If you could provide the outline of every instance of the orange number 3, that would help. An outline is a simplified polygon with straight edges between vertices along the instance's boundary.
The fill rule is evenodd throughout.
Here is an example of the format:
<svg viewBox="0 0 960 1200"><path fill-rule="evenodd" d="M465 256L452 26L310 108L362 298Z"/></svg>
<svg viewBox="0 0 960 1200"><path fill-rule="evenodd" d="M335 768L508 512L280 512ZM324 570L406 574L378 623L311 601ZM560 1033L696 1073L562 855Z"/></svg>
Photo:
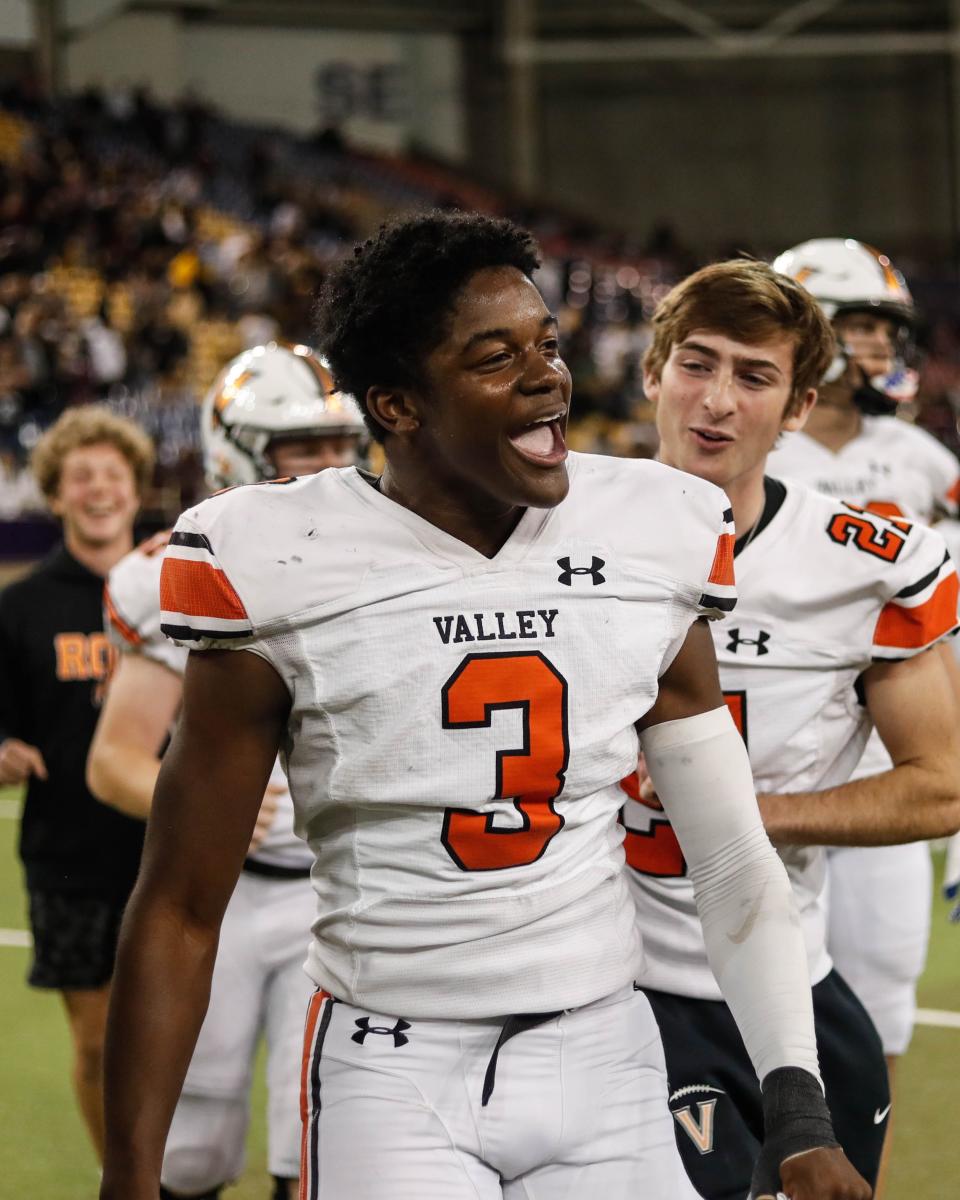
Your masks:
<svg viewBox="0 0 960 1200"><path fill-rule="evenodd" d="M489 727L494 710L519 708L523 715L523 748L496 752L496 799L511 799L523 820L520 827L502 828L494 825L495 814L483 814L469 809L446 808L441 840L453 860L463 870L497 870L527 865L540 858L565 821L555 810L554 801L564 786L569 750L567 719L567 683L551 663L539 652L467 656L442 689L442 727L449 729Z"/></svg>

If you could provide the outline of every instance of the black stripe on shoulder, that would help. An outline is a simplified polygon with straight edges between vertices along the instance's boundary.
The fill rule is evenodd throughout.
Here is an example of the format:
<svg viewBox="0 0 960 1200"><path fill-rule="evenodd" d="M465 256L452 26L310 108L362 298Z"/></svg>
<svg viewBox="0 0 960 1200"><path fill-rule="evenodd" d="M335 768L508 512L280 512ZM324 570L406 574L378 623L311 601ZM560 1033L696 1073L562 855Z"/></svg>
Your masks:
<svg viewBox="0 0 960 1200"><path fill-rule="evenodd" d="M936 568L917 582L903 589L896 594L895 598L900 599L908 598L922 591L926 588L937 578L941 571L944 564L949 561L949 553L945 553L944 557Z"/></svg>
<svg viewBox="0 0 960 1200"><path fill-rule="evenodd" d="M725 612L730 612L735 608L737 602L735 597L720 597L705 593L699 598L699 606L706 608L713 608Z"/></svg>
<svg viewBox="0 0 960 1200"><path fill-rule="evenodd" d="M723 511L722 522L732 524L734 519L732 508L729 508Z"/></svg>
<svg viewBox="0 0 960 1200"><path fill-rule="evenodd" d="M171 534L170 545L178 545L207 550L213 556L213 550L208 538L203 534L197 534L189 532L175 531Z"/></svg>
<svg viewBox="0 0 960 1200"><path fill-rule="evenodd" d="M161 631L165 636L180 641L197 641L207 638L215 640L226 640L244 638L252 635L252 629L233 631L198 629L186 626L161 623Z"/></svg>

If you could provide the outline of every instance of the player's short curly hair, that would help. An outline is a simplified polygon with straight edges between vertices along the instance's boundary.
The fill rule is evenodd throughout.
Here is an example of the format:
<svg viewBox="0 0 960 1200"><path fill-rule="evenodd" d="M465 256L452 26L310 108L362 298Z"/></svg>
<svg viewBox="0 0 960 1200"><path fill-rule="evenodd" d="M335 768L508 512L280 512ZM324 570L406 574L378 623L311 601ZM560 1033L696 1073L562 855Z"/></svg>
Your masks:
<svg viewBox="0 0 960 1200"><path fill-rule="evenodd" d="M382 443L387 431L368 413L365 399L371 386L420 386L424 357L444 340L448 317L461 288L474 273L486 267L513 266L530 278L540 263L538 246L530 233L508 220L479 214L435 210L382 225L377 234L354 248L353 254L335 265L320 291L316 307L317 343L332 369L337 386L357 399L372 437Z"/></svg>
<svg viewBox="0 0 960 1200"><path fill-rule="evenodd" d="M653 317L653 339L645 355L644 369L658 378L673 348L696 329L718 333L740 342L763 342L786 333L794 338L793 380L785 417L796 410L809 388L817 388L837 350L833 330L816 300L800 285L763 262L749 259L738 259L710 264L686 278L661 301Z"/></svg>
<svg viewBox="0 0 960 1200"><path fill-rule="evenodd" d="M31 468L42 492L48 500L55 499L59 489L63 460L70 451L83 446L106 444L114 446L129 463L139 495L151 480L155 455L152 441L146 433L132 421L114 413L104 404L85 404L67 409L41 437L31 454Z"/></svg>

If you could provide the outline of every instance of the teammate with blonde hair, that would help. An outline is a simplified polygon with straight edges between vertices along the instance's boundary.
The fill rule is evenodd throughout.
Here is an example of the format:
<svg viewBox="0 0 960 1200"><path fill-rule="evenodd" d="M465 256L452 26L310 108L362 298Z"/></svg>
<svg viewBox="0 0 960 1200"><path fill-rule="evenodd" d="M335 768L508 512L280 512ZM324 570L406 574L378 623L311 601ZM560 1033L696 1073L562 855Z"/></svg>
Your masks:
<svg viewBox="0 0 960 1200"><path fill-rule="evenodd" d="M113 656L102 625L101 596L105 574L132 548L134 519L154 462L151 440L133 423L98 404L68 409L42 437L33 452L32 468L52 511L62 523L64 541L25 578L9 586L0 597L0 782L27 786L18 848L25 870L34 947L29 984L61 992L73 1046L73 1081L79 1107L98 1157L103 1149L102 1058L107 1006L120 918L138 870L144 823L99 805L84 784L85 759Z"/></svg>

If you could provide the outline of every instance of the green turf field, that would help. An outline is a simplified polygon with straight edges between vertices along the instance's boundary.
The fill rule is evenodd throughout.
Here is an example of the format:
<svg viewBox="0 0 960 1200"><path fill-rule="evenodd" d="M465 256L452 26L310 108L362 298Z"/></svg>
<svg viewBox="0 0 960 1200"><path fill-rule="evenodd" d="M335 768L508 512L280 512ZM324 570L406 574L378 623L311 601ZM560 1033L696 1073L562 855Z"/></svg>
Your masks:
<svg viewBox="0 0 960 1200"><path fill-rule="evenodd" d="M0 1062L0 1197L30 1196L48 1200L90 1200L96 1195L97 1169L74 1106L68 1080L69 1061L66 1025L57 996L29 989L23 983L29 950L0 945L0 1026L4 1031L4 1048ZM960 1063L960 1028L919 1027L901 1069L894 1132L894 1155L886 1200L952 1200L960 1186L960 1150L955 1129L956 1080ZM930 959L920 992L920 1004L925 1008L960 1012L960 926L947 925L945 903L936 901ZM0 814L0 930L23 930L26 924L19 862L15 853L16 820ZM265 1169L262 1072L258 1072L248 1169L242 1181L227 1193L228 1200L266 1200L271 1191ZM11 792L0 792L0 807L9 811Z"/></svg>
<svg viewBox="0 0 960 1200"><path fill-rule="evenodd" d="M24 982L30 950L0 944L0 1026L5 1032L0 1062L0 1198L29 1197L39 1200L94 1200L97 1194L98 1168L77 1113L69 1083L69 1043L66 1022L58 995L28 988ZM0 790L0 930L24 930L27 925L20 864L15 853L17 821L3 815L11 806L12 792ZM249 1144L248 1169L242 1181L227 1193L229 1200L267 1200L272 1192L265 1165L263 1070L258 1069L254 1108L256 1114Z"/></svg>

